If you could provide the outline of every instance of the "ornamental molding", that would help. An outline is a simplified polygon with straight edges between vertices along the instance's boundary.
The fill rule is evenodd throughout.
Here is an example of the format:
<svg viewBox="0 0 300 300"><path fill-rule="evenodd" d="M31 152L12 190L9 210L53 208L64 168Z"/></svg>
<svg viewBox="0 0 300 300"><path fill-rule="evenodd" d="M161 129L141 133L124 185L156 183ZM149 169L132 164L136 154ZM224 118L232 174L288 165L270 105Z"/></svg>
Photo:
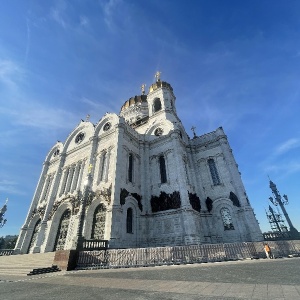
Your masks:
<svg viewBox="0 0 300 300"><path fill-rule="evenodd" d="M110 205L111 203L111 197L112 185L111 185L107 188L97 189L95 192L91 191L88 194L86 201L86 207L89 207L94 200L98 199L102 199L107 203L105 204Z"/></svg>
<svg viewBox="0 0 300 300"><path fill-rule="evenodd" d="M68 194L64 197L60 199L55 201L50 212L48 216L48 220L51 220L53 216L60 206L64 203L68 202L71 204L72 210L72 215L76 215L79 211L79 209L80 203L82 199L82 195L81 192L78 192L77 195L74 195Z"/></svg>
<svg viewBox="0 0 300 300"><path fill-rule="evenodd" d="M46 204L44 205L34 209L31 214L30 219L31 221L37 214L39 215L41 219L43 219L45 212L46 208Z"/></svg>

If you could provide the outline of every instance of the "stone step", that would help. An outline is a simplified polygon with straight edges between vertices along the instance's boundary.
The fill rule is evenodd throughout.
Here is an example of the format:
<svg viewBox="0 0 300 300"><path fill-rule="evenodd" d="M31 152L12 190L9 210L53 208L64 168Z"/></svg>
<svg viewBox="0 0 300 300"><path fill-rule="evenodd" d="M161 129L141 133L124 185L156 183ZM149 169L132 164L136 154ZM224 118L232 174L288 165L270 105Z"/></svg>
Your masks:
<svg viewBox="0 0 300 300"><path fill-rule="evenodd" d="M55 252L50 252L48 253L25 254L21 255L0 256L0 272L1 280L4 276L11 275L26 275L34 269L41 268L51 267L53 263Z"/></svg>

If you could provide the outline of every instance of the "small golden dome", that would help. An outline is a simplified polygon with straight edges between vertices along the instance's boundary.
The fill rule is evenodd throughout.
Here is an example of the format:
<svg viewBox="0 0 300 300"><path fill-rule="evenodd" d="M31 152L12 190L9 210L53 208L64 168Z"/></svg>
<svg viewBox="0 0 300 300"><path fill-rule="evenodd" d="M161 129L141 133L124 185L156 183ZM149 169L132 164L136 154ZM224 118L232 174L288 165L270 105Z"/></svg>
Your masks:
<svg viewBox="0 0 300 300"><path fill-rule="evenodd" d="M138 105L142 103L147 103L147 95L138 95L140 96L135 96L130 98L130 99L125 102L121 108L121 112L125 110L131 106L134 105Z"/></svg>
<svg viewBox="0 0 300 300"><path fill-rule="evenodd" d="M168 83L164 81L158 80L156 82L152 84L149 88L149 92L150 94L153 90L154 91L159 88L163 88L163 87L167 88L171 91L173 91L173 90L172 86Z"/></svg>

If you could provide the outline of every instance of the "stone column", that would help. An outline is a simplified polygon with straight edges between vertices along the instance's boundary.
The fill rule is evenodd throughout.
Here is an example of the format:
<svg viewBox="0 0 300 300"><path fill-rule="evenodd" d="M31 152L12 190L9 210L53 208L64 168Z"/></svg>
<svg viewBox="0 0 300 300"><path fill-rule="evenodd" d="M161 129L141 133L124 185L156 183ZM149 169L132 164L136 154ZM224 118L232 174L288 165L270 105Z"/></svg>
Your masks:
<svg viewBox="0 0 300 300"><path fill-rule="evenodd" d="M112 182L112 193L111 191L112 199L111 225L112 223L110 234L107 236L110 236L110 247L118 247L120 244L121 234L120 236L121 224L121 220L120 222L122 210L120 203L120 194L121 186L120 184L122 180L122 170L124 162L124 158L122 156L123 149L123 145L124 131L125 124L118 124L115 131L115 144L117 148L116 151L115 179Z"/></svg>
<svg viewBox="0 0 300 300"><path fill-rule="evenodd" d="M188 194L187 189L187 184L186 175L184 169L182 155L179 150L181 147L179 140L180 137L178 132L176 131L171 134L171 135L173 147L174 158L176 167L177 167L176 171L177 178L176 178L179 188L180 195L181 199L182 208L189 208L192 206L190 206Z"/></svg>

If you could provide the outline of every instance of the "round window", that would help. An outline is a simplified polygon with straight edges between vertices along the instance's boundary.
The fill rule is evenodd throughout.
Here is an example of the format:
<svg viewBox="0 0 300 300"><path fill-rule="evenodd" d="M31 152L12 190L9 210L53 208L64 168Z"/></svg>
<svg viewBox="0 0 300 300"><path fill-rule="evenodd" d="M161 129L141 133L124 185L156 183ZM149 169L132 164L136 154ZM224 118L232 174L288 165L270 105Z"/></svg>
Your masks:
<svg viewBox="0 0 300 300"><path fill-rule="evenodd" d="M157 128L154 133L156 136L161 136L163 133L163 129L161 128Z"/></svg>
<svg viewBox="0 0 300 300"><path fill-rule="evenodd" d="M75 139L75 143L79 144L80 143L81 143L85 136L86 135L82 132L78 134Z"/></svg>
<svg viewBox="0 0 300 300"><path fill-rule="evenodd" d="M103 129L104 131L108 131L111 127L111 123L109 122L108 122L104 125Z"/></svg>
<svg viewBox="0 0 300 300"><path fill-rule="evenodd" d="M55 157L60 153L59 149L56 149L53 154L53 157Z"/></svg>

